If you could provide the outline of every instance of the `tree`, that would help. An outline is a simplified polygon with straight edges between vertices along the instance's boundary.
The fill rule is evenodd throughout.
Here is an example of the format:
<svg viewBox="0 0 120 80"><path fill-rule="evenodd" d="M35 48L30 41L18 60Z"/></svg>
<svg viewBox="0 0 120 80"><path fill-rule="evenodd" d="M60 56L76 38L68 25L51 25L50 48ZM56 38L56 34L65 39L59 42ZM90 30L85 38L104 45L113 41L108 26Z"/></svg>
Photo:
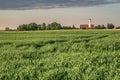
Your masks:
<svg viewBox="0 0 120 80"><path fill-rule="evenodd" d="M21 31L34 30L38 30L38 25L35 23L31 23L29 24L23 24L18 26L17 30Z"/></svg>
<svg viewBox="0 0 120 80"><path fill-rule="evenodd" d="M35 23L30 23L30 25L29 23L27 27L28 29L29 30L37 30L38 29L38 25Z"/></svg>
<svg viewBox="0 0 120 80"><path fill-rule="evenodd" d="M95 25L95 29L100 29L101 25L97 25L96 27Z"/></svg>
<svg viewBox="0 0 120 80"><path fill-rule="evenodd" d="M46 30L51 30L51 24L47 24L49 25L46 27Z"/></svg>
<svg viewBox="0 0 120 80"><path fill-rule="evenodd" d="M95 26L95 29L105 29L107 28L103 25L99 25Z"/></svg>
<svg viewBox="0 0 120 80"><path fill-rule="evenodd" d="M60 24L56 22L52 22L54 23L48 24L47 29L48 30L53 30L62 29L62 28L61 24Z"/></svg>
<svg viewBox="0 0 120 80"><path fill-rule="evenodd" d="M38 25L38 30L41 30L41 24Z"/></svg>
<svg viewBox="0 0 120 80"><path fill-rule="evenodd" d="M75 25L73 23L72 29L76 29Z"/></svg>
<svg viewBox="0 0 120 80"><path fill-rule="evenodd" d="M46 30L46 23L42 23L41 28L42 30Z"/></svg>
<svg viewBox="0 0 120 80"><path fill-rule="evenodd" d="M27 28L27 24L21 24L23 25L18 25L20 26L16 29L20 31L24 31L29 30Z"/></svg>
<svg viewBox="0 0 120 80"><path fill-rule="evenodd" d="M10 31L11 29L8 27L5 28L6 31Z"/></svg>
<svg viewBox="0 0 120 80"><path fill-rule="evenodd" d="M108 23L107 25L107 29L113 29L115 27L112 23Z"/></svg>
<svg viewBox="0 0 120 80"><path fill-rule="evenodd" d="M101 29L105 29L107 28L103 25L101 25Z"/></svg>
<svg viewBox="0 0 120 80"><path fill-rule="evenodd" d="M70 26L63 26L62 29L72 29L72 27Z"/></svg>

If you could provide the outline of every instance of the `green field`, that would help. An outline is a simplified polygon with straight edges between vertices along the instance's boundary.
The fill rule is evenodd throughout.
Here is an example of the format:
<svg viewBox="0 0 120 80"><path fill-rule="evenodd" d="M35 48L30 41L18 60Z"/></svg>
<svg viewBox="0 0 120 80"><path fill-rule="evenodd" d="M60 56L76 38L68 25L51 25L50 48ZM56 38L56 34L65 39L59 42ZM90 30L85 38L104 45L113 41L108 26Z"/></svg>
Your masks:
<svg viewBox="0 0 120 80"><path fill-rule="evenodd" d="M0 80L120 80L120 30L64 30L56 31L58 30L52 31L53 30L49 31L24 31L19 32L15 31L0 31Z"/></svg>

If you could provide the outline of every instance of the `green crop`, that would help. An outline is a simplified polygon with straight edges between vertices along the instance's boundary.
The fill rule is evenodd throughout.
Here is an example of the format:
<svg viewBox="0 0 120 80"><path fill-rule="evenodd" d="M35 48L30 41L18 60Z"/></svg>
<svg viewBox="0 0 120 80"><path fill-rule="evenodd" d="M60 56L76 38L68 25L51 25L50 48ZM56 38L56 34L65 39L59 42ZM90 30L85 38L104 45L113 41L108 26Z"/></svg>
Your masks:
<svg viewBox="0 0 120 80"><path fill-rule="evenodd" d="M52 30L50 31L10 31L0 31L0 80L120 80L120 31L118 30Z"/></svg>

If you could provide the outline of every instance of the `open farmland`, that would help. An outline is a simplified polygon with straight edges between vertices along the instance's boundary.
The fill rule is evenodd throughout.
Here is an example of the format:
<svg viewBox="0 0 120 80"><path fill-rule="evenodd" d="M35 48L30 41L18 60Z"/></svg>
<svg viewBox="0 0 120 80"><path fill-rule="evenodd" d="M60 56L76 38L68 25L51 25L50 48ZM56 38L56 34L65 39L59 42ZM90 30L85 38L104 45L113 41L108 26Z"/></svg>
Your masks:
<svg viewBox="0 0 120 80"><path fill-rule="evenodd" d="M118 30L59 30L51 31L53 30L49 31L19 31L21 32L14 31L8 32L10 31L0 31L0 80L120 80L120 31Z"/></svg>

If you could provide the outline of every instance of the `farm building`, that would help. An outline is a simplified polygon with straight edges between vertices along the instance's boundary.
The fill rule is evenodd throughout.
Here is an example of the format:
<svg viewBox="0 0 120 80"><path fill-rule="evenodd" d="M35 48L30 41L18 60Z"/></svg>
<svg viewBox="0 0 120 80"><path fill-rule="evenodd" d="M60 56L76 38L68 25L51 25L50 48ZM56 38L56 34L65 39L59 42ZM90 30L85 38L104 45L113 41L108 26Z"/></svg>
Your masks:
<svg viewBox="0 0 120 80"><path fill-rule="evenodd" d="M92 24L91 23L90 28L88 24L82 24L81 26L80 24L80 29L90 29L94 28L94 24Z"/></svg>
<svg viewBox="0 0 120 80"><path fill-rule="evenodd" d="M82 24L80 25L80 29L90 29L94 28L94 24L91 23L91 19L89 19L89 23L87 24Z"/></svg>

